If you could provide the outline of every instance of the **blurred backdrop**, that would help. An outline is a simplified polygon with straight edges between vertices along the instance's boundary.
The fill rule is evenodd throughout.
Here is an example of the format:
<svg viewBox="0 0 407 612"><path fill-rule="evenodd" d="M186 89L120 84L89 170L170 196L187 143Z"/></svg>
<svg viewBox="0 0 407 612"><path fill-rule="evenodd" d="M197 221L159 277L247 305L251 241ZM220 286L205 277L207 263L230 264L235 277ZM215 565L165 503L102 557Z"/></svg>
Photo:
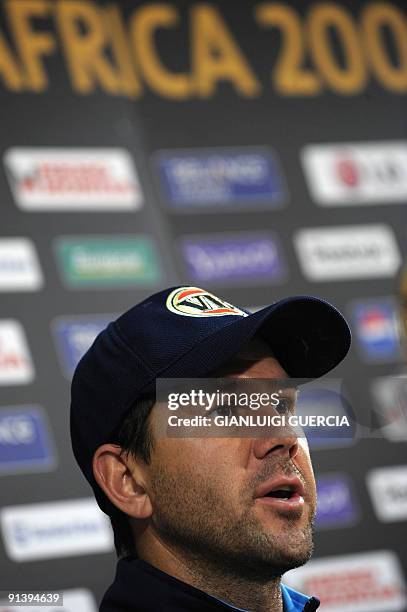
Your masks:
<svg viewBox="0 0 407 612"><path fill-rule="evenodd" d="M356 410L364 434L353 438L310 439L318 481L319 503L314 561L286 577L295 587L320 596L324 612L406 610L407 537L407 389L400 313L407 302L407 281L402 272L407 249L407 10L402 1L267 2L175 1L161 2L62 0L2 0L0 6L0 225L0 528L0 590L62 589L69 612L94 612L114 574L115 564L109 520L99 511L71 453L69 434L69 386L76 363L106 322L158 289L179 284L203 286L231 302L254 309L291 294L313 294L334 302L350 320L354 338L353 351L335 373L349 400L344 403L333 391L306 397L304 403L327 405L334 415Z"/></svg>

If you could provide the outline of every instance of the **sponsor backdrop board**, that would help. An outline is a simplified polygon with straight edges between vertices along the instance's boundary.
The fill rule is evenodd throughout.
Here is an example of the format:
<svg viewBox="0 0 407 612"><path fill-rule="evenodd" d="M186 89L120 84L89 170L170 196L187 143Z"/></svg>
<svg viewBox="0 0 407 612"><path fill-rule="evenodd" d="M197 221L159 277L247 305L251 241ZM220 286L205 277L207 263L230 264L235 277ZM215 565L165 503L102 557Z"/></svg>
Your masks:
<svg viewBox="0 0 407 612"><path fill-rule="evenodd" d="M316 546L313 564L292 573L291 584L321 595L324 610L406 611L407 391L398 297L400 268L407 252L407 131L405 117L407 90L407 10L403 1L339 0L332 2L193 2L170 0L164 3L121 1L10 0L0 3L0 186L1 218L0 253L0 564L0 590L52 588L66 593L66 609L93 612L114 574L115 559L108 523L91 501L89 489L74 462L69 443L69 384L76 362L107 322L153 291L176 284L203 286L231 303L255 309L290 294L315 294L334 302L349 317L354 337L354 350L334 374L336 385L308 391L300 407L305 415L323 406L334 416L357 412L362 433L373 424L376 435L326 438L309 431L320 499L316 525Z"/></svg>

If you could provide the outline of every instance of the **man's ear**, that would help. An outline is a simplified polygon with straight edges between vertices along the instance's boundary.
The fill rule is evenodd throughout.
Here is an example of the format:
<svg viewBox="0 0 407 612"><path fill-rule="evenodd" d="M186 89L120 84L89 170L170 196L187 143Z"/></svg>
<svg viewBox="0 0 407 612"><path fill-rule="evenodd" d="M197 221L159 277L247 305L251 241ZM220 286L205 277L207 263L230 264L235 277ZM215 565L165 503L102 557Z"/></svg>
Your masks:
<svg viewBox="0 0 407 612"><path fill-rule="evenodd" d="M115 506L128 515L140 519L150 518L152 512L152 504L145 487L145 468L131 456L120 455L121 447L113 444L104 444L98 448L94 454L92 464L94 476L98 484L109 499Z"/></svg>

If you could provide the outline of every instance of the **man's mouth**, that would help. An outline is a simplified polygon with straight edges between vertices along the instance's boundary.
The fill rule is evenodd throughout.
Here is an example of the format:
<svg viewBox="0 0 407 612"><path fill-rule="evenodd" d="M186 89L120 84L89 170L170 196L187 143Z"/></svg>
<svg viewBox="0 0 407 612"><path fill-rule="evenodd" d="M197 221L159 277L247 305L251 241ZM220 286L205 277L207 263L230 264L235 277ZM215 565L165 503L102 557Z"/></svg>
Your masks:
<svg viewBox="0 0 407 612"><path fill-rule="evenodd" d="M288 477L282 476L267 481L263 483L255 490L254 494L255 502L269 505L280 511L286 512L290 514L301 514L303 509L305 492L304 486L300 478L296 476Z"/></svg>

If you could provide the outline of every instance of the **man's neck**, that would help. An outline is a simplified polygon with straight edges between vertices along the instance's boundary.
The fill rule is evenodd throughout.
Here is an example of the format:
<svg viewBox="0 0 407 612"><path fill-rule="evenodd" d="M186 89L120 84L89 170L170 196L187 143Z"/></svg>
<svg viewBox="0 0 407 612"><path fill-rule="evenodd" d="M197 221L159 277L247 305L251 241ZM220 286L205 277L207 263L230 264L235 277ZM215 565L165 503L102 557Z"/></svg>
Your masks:
<svg viewBox="0 0 407 612"><path fill-rule="evenodd" d="M267 580L259 582L255 577L251 578L249 573L245 575L227 571L217 564L190 554L184 554L169 547L165 543L155 540L153 544L150 540L149 546L138 546L138 557L162 571L210 595L239 608L256 612L283 612L282 596L280 585L280 577L271 577Z"/></svg>

